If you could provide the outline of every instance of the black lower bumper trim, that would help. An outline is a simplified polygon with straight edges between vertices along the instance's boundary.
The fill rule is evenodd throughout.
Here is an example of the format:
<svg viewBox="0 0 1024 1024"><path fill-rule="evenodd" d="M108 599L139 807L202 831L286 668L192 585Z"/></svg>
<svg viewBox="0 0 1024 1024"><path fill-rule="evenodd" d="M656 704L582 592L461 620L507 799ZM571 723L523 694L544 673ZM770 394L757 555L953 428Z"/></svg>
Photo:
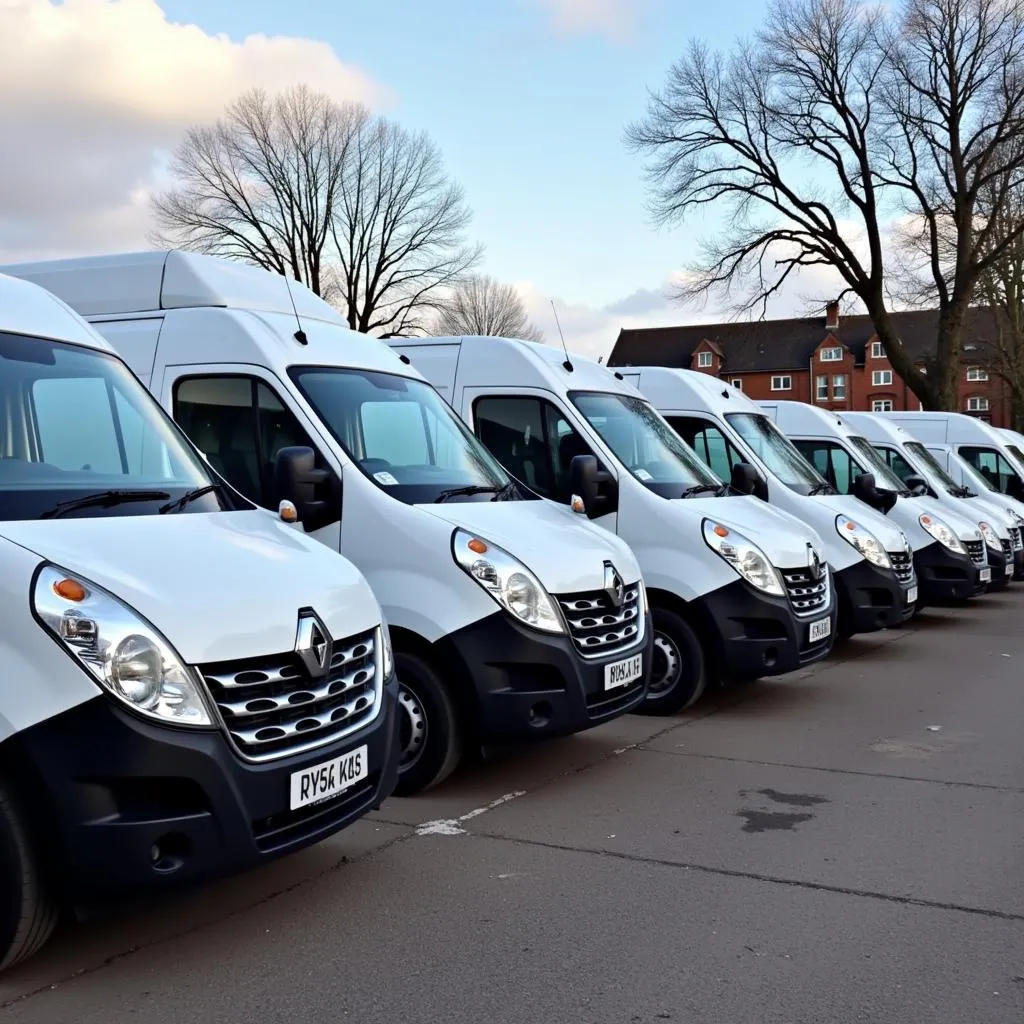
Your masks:
<svg viewBox="0 0 1024 1024"><path fill-rule="evenodd" d="M127 890L165 888L241 871L329 837L380 805L395 789L398 761L397 685L392 677L385 689L382 711L370 725L339 742L306 753L263 764L246 764L234 753L222 731L166 727L137 718L106 697L98 697L12 737L3 746L4 763L24 768L23 784L36 811L34 823L50 852L51 868L67 899L77 901ZM292 773L327 762L366 745L368 776L334 798L293 811L289 809Z"/></svg>
<svg viewBox="0 0 1024 1024"><path fill-rule="evenodd" d="M1001 591L1007 588L1013 577L1014 565L1012 554L1009 560L1004 552L995 552L986 546L988 561L988 566L991 571L991 580L987 585L987 590L993 592Z"/></svg>
<svg viewBox="0 0 1024 1024"><path fill-rule="evenodd" d="M833 587L830 591L829 603L818 612L805 618L797 618L786 597L776 597L756 591L740 579L692 601L695 614L701 619L702 632L713 646L711 652L722 678L749 679L784 674L822 659L831 652L836 633L836 606ZM830 622L827 636L812 642L809 636L811 625L825 619Z"/></svg>
<svg viewBox="0 0 1024 1024"><path fill-rule="evenodd" d="M984 592L987 584L981 578L980 567L973 562L969 555L954 552L935 541L914 553L915 568L919 581L922 603L931 605L962 602Z"/></svg>
<svg viewBox="0 0 1024 1024"><path fill-rule="evenodd" d="M450 668L471 682L476 694L478 739L482 746L519 742L580 732L629 712L645 699L649 680L654 634L647 612L643 642L602 657L583 659L569 636L542 633L522 625L503 612L497 612L447 636L439 646ZM626 684L605 688L605 667L638 656L642 657L642 675Z"/></svg>
<svg viewBox="0 0 1024 1024"><path fill-rule="evenodd" d="M870 632L899 626L913 615L915 603L907 603L908 590L903 587L892 570L879 567L865 559L834 574L843 629L847 635Z"/></svg>

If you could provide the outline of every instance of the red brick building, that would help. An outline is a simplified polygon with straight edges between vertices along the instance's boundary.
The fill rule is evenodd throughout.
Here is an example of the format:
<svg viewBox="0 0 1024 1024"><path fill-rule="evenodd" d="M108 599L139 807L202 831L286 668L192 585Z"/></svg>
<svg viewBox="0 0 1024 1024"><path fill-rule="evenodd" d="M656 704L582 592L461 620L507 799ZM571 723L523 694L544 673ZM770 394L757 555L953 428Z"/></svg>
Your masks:
<svg viewBox="0 0 1024 1024"><path fill-rule="evenodd" d="M830 303L824 317L677 327L621 330L608 360L608 366L657 365L691 369L721 377L756 400L775 398L807 402L838 410L878 411L920 409L920 402L891 367L868 315L840 317L837 303ZM970 310L964 344L959 409L1000 426L1012 426L1011 402L1005 383L985 369L983 354L991 345L992 323L988 309ZM930 310L894 313L892 318L905 346L921 367L936 338L937 312Z"/></svg>

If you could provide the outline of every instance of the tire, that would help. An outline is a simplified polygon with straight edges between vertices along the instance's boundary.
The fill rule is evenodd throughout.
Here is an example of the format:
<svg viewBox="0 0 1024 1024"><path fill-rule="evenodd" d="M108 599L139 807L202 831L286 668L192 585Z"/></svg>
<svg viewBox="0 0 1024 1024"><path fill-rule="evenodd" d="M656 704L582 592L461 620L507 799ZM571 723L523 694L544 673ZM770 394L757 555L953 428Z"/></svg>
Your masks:
<svg viewBox="0 0 1024 1024"><path fill-rule="evenodd" d="M30 834L8 789L0 781L0 971L32 955L42 947L50 936L57 922L57 906L43 876L39 861L34 852Z"/></svg>
<svg viewBox="0 0 1024 1024"><path fill-rule="evenodd" d="M655 634L651 684L647 698L635 713L650 715L670 715L690 707L701 697L708 683L708 660L695 631L682 616L668 609L655 607L652 611L653 626Z"/></svg>
<svg viewBox="0 0 1024 1024"><path fill-rule="evenodd" d="M449 776L460 762L462 753L462 736L456 707L436 672L426 660L414 654L395 651L395 666L399 684L400 750L399 776L395 794L399 796L409 796L435 786Z"/></svg>

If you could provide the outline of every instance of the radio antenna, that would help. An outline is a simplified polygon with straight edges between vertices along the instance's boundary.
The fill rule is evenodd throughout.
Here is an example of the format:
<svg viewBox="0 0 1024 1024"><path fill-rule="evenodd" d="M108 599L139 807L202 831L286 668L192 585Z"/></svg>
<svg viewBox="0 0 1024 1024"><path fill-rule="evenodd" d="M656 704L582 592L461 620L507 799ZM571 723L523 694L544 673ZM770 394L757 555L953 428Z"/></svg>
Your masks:
<svg viewBox="0 0 1024 1024"><path fill-rule="evenodd" d="M562 365L566 371L573 372L573 366L568 354L566 345L553 299L550 302L558 331L566 358Z"/></svg>
<svg viewBox="0 0 1024 1024"><path fill-rule="evenodd" d="M293 295L289 276L286 271L284 277L290 302L297 326L297 330L294 334L295 340L302 345L308 345L308 339L302 327Z"/></svg>

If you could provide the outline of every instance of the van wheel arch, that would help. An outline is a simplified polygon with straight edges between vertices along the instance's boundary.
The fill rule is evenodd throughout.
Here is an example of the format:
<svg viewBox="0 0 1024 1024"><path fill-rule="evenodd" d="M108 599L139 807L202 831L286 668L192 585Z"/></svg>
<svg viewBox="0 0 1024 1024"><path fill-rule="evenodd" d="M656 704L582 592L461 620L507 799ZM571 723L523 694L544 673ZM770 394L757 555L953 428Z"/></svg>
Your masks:
<svg viewBox="0 0 1024 1024"><path fill-rule="evenodd" d="M674 646L683 654L689 649L694 668L690 683L679 689L674 688L660 695L652 692L636 713L652 715L673 714L697 702L709 683L719 679L718 652L701 637L715 636L717 631L702 611L672 593L650 588L647 592L655 633L655 671L660 663L659 652L659 633L664 633L669 645L668 656ZM652 687L657 682L652 679Z"/></svg>
<svg viewBox="0 0 1024 1024"><path fill-rule="evenodd" d="M445 658L440 648L414 632L400 627L389 627L394 650L400 691L399 705L400 733L404 757L413 730L425 729L422 741L424 748L419 754L410 748L409 755L417 760L411 764L401 765L396 796L411 795L441 783L458 766L464 751L471 752L476 734L478 707L476 694L471 681ZM408 686L403 685L401 665L405 665ZM444 746L434 745L440 737L444 737Z"/></svg>

